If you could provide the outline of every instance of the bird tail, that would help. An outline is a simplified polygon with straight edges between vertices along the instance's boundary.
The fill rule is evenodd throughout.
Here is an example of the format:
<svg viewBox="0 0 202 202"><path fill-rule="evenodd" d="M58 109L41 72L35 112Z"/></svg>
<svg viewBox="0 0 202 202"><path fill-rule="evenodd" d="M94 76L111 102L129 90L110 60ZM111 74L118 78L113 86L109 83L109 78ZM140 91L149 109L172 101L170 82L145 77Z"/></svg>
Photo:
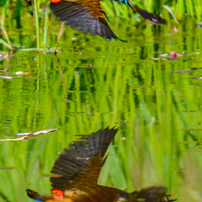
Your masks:
<svg viewBox="0 0 202 202"><path fill-rule="evenodd" d="M159 187L150 187L143 189L139 191L132 192L128 197L128 202L135 202L139 201L150 202L169 202L176 201L176 199L169 199L175 195L166 195L167 189L165 187L161 187L161 186Z"/></svg>
<svg viewBox="0 0 202 202"><path fill-rule="evenodd" d="M30 189L26 189L27 195L36 202L43 202L49 199L52 199L52 195L40 195L36 192Z"/></svg>
<svg viewBox="0 0 202 202"><path fill-rule="evenodd" d="M149 21L153 24L158 25L162 25L166 24L166 20L157 15L150 13L145 10L140 9L137 5L134 5L129 2L128 3L129 7L133 9L134 11L138 13L145 19Z"/></svg>
<svg viewBox="0 0 202 202"><path fill-rule="evenodd" d="M156 25L162 25L166 24L166 20L157 15L150 13L148 11L140 9L137 5L134 5L127 0L113 0L120 3L123 3L128 6L133 10L138 13L145 19Z"/></svg>

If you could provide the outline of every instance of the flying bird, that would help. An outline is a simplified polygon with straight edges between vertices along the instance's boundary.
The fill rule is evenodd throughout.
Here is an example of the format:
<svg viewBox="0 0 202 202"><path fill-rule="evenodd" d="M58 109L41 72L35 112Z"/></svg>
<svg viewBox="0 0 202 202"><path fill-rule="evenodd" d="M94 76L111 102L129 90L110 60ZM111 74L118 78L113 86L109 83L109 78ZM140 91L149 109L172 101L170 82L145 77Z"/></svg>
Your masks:
<svg viewBox="0 0 202 202"><path fill-rule="evenodd" d="M73 29L75 29L84 33L90 33L93 35L98 35L105 38L110 39L114 38L115 39L119 39L114 33L109 26L107 22L108 19L106 14L102 9L100 4L100 0L50 0L50 8L57 18ZM134 5L127 0L110 0L122 3L130 7L134 11L138 13L145 19L156 25L162 25L166 23L164 19L157 15L149 13L145 10L140 9L137 5Z"/></svg>
<svg viewBox="0 0 202 202"><path fill-rule="evenodd" d="M55 162L52 168L51 173L54 175L50 177L50 181L53 189L51 194L46 195L42 195L30 189L27 189L27 195L31 198L36 202L125 202L138 202L142 201L147 202L162 202L175 201L173 200L169 200L170 195L166 195L167 189L164 187L150 187L131 193L125 191L110 187L104 186L99 185L97 181L101 170L107 158L106 152L110 143L114 138L118 130L114 128L105 128L104 130L100 130L89 135L82 135L79 141L76 141L70 144L63 152Z"/></svg>

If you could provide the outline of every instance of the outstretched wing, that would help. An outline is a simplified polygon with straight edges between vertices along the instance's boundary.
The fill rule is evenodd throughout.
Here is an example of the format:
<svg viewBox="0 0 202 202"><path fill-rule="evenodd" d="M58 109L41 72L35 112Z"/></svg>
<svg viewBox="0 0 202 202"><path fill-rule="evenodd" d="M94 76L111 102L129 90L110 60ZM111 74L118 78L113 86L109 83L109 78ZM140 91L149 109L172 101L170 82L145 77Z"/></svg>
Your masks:
<svg viewBox="0 0 202 202"><path fill-rule="evenodd" d="M50 180L54 189L60 189L62 190L90 183L92 185L96 185L98 177L104 161L104 157L107 149L110 143L113 139L118 130L113 128L112 129L106 128L106 129L98 131L89 135L83 135L80 140L81 141L76 141L69 145L67 149L64 150L63 154L59 156L59 157L55 162L53 167L51 173L59 175L59 177L51 177Z"/></svg>
<svg viewBox="0 0 202 202"><path fill-rule="evenodd" d="M106 37L108 39L118 39L111 29L108 25L106 19L105 21L104 13L99 3L99 1L95 0L52 0L50 4L50 7L52 11L55 15L57 17L63 22L72 28L85 33L90 33L94 35L98 35L102 37Z"/></svg>

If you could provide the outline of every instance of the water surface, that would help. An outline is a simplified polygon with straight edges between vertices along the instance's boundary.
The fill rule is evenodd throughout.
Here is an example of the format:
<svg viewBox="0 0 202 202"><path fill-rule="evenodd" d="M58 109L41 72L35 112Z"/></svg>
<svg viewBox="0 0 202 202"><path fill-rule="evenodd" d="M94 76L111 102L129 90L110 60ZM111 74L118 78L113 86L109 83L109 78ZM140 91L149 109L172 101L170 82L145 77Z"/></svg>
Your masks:
<svg viewBox="0 0 202 202"><path fill-rule="evenodd" d="M0 70L9 69L7 73L1 72L1 75L8 75L15 79L0 78L0 139L13 138L14 134L53 128L58 128L57 132L37 136L25 141L7 142L0 142L0 194L3 202L5 197L13 202L18 201L32 201L26 195L26 187L42 193L49 193L51 188L49 180L45 175L49 175L55 159L70 142L78 139L77 134L88 134L101 128L119 126L119 131L110 149L110 154L99 180L100 184L107 185L130 191L138 190L145 187L162 185L168 187L168 193L177 194L178 201L189 202L200 202L202 197L202 159L201 155L202 129L202 99L202 85L201 76L202 58L201 54L186 55L190 53L202 52L201 40L202 32L194 23L187 21L185 25L179 25L177 34L173 32L174 25L170 24L161 28L151 26L147 23L127 22L118 19L110 24L113 30L119 37L128 41L124 43L120 41L107 41L99 37L81 34L67 27L60 44L58 57L50 53L45 55L36 51L18 50L11 59L0 61ZM13 44L18 47L26 49L35 47L36 42L34 26L30 26L33 22L33 17L28 15L23 20L22 29L16 29L14 20L8 21L6 28ZM59 29L60 24L53 17L49 32L48 43L50 48L54 47ZM168 53L172 50L185 56L174 59L161 60L160 53ZM27 75L15 75L20 71L30 73ZM6 51L5 47L1 46L0 51ZM43 40L43 28L40 34ZM152 60L156 57L160 60Z"/></svg>

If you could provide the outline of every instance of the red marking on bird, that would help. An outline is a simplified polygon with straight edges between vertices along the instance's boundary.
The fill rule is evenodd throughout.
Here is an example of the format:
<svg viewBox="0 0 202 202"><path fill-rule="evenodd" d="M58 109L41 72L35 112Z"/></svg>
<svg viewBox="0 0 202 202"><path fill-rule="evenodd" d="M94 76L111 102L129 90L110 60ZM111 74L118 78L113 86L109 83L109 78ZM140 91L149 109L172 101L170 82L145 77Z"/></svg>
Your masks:
<svg viewBox="0 0 202 202"><path fill-rule="evenodd" d="M63 192L61 191L63 190L57 189L53 189L52 192L53 190L53 194L54 198L58 199L62 199L64 196Z"/></svg>
<svg viewBox="0 0 202 202"><path fill-rule="evenodd" d="M62 1L63 0L52 0L49 2L54 3L58 3Z"/></svg>

